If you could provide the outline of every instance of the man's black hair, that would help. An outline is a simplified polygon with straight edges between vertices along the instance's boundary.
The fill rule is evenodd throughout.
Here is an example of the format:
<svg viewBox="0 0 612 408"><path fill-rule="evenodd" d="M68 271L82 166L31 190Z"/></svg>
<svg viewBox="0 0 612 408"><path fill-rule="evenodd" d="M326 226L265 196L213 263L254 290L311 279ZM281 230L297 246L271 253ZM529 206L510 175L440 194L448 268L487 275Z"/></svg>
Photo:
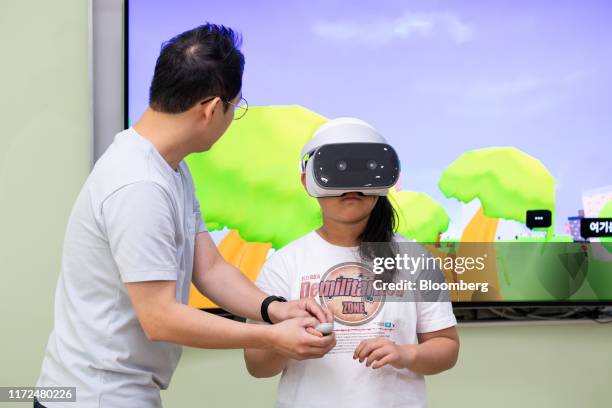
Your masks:
<svg viewBox="0 0 612 408"><path fill-rule="evenodd" d="M153 110L166 113L180 113L188 110L205 98L218 96L223 100L227 110L227 102L236 97L241 90L245 59L240 49L241 37L234 30L221 25L205 24L178 35L164 43L156 63L154 74L150 89L149 104Z"/></svg>

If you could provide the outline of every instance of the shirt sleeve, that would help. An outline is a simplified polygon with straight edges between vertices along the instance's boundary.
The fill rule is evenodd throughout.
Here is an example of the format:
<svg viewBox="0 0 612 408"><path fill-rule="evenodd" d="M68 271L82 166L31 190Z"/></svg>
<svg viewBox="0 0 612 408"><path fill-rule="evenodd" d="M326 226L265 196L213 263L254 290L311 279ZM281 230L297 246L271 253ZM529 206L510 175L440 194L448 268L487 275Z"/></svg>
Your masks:
<svg viewBox="0 0 612 408"><path fill-rule="evenodd" d="M417 316L416 333L425 333L432 332L455 326L457 322L453 312L452 304L449 300L449 292L442 290L419 290L416 294L416 306ZM417 288L419 285L419 280L426 280L434 282L441 283L445 281L444 274L438 269L424 271L422 268L417 275ZM397 242L403 243L407 243L411 242L416 244L415 241L396 236ZM419 256L421 251L412 253L412 256ZM414 250L416 248L410 247Z"/></svg>
<svg viewBox="0 0 612 408"><path fill-rule="evenodd" d="M281 296L289 300L291 294L288 275L289 271L283 258L282 253L278 252L268 258L258 276L255 283L258 288L269 295Z"/></svg>
<svg viewBox="0 0 612 408"><path fill-rule="evenodd" d="M417 333L423 333L432 332L455 326L457 323L453 311L451 302L416 302L417 316L417 324L416 329Z"/></svg>
<svg viewBox="0 0 612 408"><path fill-rule="evenodd" d="M127 283L132 282L163 280L177 280L179 265L177 258L176 236L176 228L173 204L166 192L157 184L153 182L139 182L124 187L114 193L105 200L102 206L102 217L113 258L117 264L122 281Z"/></svg>
<svg viewBox="0 0 612 408"><path fill-rule="evenodd" d="M196 233L207 232L208 230L205 224L204 218L203 217L201 213L200 204L194 190L193 195L193 204L194 212L196 217L195 222Z"/></svg>
<svg viewBox="0 0 612 408"><path fill-rule="evenodd" d="M281 296L289 300L290 300L290 290L289 279L287 275L289 271L286 267L286 264L282 253L277 252L268 258L258 276L256 280L255 285L265 293L269 295ZM260 324L267 324L264 322L256 321L248 318L246 322Z"/></svg>

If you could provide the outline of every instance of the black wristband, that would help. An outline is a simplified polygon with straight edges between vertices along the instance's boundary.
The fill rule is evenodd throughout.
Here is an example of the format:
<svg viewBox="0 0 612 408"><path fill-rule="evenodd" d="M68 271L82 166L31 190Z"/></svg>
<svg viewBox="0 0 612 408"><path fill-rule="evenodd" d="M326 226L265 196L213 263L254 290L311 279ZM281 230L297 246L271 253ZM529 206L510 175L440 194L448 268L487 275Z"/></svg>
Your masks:
<svg viewBox="0 0 612 408"><path fill-rule="evenodd" d="M272 322L269 317L268 312L268 308L270 304L271 303L275 301L284 302L288 301L283 297L277 296L268 296L268 297L264 299L261 305L261 314L262 320L268 323L272 324Z"/></svg>

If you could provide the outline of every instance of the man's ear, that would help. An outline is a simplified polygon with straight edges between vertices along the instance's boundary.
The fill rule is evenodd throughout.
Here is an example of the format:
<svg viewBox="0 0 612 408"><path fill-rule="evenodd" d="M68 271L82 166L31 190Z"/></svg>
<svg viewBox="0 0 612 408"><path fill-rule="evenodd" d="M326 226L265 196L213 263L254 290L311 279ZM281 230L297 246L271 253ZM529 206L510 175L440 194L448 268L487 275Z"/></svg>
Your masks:
<svg viewBox="0 0 612 408"><path fill-rule="evenodd" d="M212 119L217 109L221 109L222 102L220 97L216 97L211 100L207 102L200 105L200 114L202 118L203 118L205 122L210 122Z"/></svg>

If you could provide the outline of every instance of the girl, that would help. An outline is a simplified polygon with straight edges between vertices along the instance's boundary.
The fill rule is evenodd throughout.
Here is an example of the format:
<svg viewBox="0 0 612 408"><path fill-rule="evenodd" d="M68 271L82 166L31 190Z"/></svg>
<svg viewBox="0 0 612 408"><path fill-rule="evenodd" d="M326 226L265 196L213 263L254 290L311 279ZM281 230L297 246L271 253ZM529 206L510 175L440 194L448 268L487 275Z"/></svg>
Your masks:
<svg viewBox="0 0 612 408"><path fill-rule="evenodd" d="M281 372L276 407L310 407L424 407L426 403L424 376L447 370L455 364L459 348L455 317L449 302L390 302L388 298L365 288L372 281L370 272L361 266L363 261L371 261L365 242L392 242L401 241L395 235L396 214L386 195L374 196L350 191L338 197L319 197L318 201L322 210L323 226L285 246L268 259L255 283L265 292L290 299L313 297L334 314L336 347L321 359L295 361L269 350L245 349L245 359L248 370L253 377L272 377ZM314 135L320 138L329 133L347 132L353 134L378 133L370 125L357 119L341 118L326 123ZM302 172L302 182L306 187L306 177ZM309 327L311 333L322 335Z"/></svg>

